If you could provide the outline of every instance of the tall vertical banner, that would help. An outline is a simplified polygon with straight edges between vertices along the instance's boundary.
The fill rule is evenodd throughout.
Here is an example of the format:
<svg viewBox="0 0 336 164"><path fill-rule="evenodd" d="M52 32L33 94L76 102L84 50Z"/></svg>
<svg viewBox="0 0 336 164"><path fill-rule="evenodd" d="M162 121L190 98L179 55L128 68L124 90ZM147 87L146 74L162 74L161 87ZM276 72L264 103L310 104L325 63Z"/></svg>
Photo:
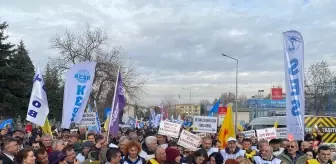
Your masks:
<svg viewBox="0 0 336 164"><path fill-rule="evenodd" d="M296 31L288 31L283 33L284 41L283 39L284 49L284 63L285 71L286 93L286 109L287 113L286 118L287 130L287 134L293 136L295 140L304 140L304 121L305 107L304 84L304 42L302 37L300 33Z"/></svg>
<svg viewBox="0 0 336 164"><path fill-rule="evenodd" d="M92 88L93 81L95 73L95 69L96 63L94 62L86 62L82 63L76 64L69 69L66 75L64 90L63 110L62 117L62 123L61 128L69 128L72 123L80 123L91 92Z"/></svg>
<svg viewBox="0 0 336 164"><path fill-rule="evenodd" d="M120 112L123 112L123 108L124 108L126 104L125 99L123 88L122 76L121 75L120 70L119 68L115 87L114 98L112 104L110 119L109 124L109 132L108 130L109 135L107 136L111 135L115 137L118 135L119 127L120 116Z"/></svg>
<svg viewBox="0 0 336 164"><path fill-rule="evenodd" d="M27 113L26 120L40 126L43 126L46 120L49 113L49 110L47 98L44 81L43 80L42 74L38 65L33 81L33 87L30 99Z"/></svg>

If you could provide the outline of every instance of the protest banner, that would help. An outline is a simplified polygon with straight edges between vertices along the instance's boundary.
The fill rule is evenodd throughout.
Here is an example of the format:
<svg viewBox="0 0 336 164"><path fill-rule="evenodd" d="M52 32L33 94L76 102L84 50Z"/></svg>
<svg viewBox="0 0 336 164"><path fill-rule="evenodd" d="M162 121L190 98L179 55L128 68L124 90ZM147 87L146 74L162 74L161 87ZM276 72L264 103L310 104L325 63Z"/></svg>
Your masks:
<svg viewBox="0 0 336 164"><path fill-rule="evenodd" d="M197 132L206 133L217 133L217 119L216 117L204 116L194 116L193 121L193 131Z"/></svg>
<svg viewBox="0 0 336 164"><path fill-rule="evenodd" d="M240 133L243 133L246 139L247 138L256 137L255 130L251 130L247 131L243 131Z"/></svg>
<svg viewBox="0 0 336 164"><path fill-rule="evenodd" d="M269 141L272 139L278 138L277 137L276 128L267 128L265 129L260 129L256 130L257 132L258 141L259 140L264 140L262 139Z"/></svg>
<svg viewBox="0 0 336 164"><path fill-rule="evenodd" d="M80 125L81 126L97 126L96 116L96 112L85 112L83 115Z"/></svg>
<svg viewBox="0 0 336 164"><path fill-rule="evenodd" d="M277 128L276 130L277 134L277 138L283 138L281 139L287 138L287 128Z"/></svg>
<svg viewBox="0 0 336 164"><path fill-rule="evenodd" d="M195 134L193 134L187 131L183 130L178 141L178 145L179 145L192 151L196 151L200 145L201 143L202 138L199 136Z"/></svg>
<svg viewBox="0 0 336 164"><path fill-rule="evenodd" d="M163 135L169 136L174 138L178 138L181 127L181 124L174 123L166 121L161 121L160 124L158 134Z"/></svg>
<svg viewBox="0 0 336 164"><path fill-rule="evenodd" d="M208 135L205 133L197 133L196 135L200 136L202 139Z"/></svg>

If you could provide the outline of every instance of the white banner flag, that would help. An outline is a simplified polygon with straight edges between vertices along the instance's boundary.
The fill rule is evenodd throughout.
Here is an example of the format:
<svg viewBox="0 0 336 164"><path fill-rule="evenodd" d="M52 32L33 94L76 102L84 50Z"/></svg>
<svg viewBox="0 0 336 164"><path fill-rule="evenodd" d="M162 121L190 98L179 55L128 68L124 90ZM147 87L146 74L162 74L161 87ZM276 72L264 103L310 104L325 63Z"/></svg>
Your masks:
<svg viewBox="0 0 336 164"><path fill-rule="evenodd" d="M40 70L38 65L37 68L34 78L33 83L33 87L30 99L27 113L26 120L31 122L40 126L43 126L47 117L49 113L49 110L47 98L45 89L45 85L43 79L42 74Z"/></svg>
<svg viewBox="0 0 336 164"><path fill-rule="evenodd" d="M64 91L63 109L62 118L62 123L61 128L69 128L71 123L80 123L90 94L92 89L92 85L95 73L95 69L96 63L94 62L86 62L82 63L76 64L69 69L66 75Z"/></svg>
<svg viewBox="0 0 336 164"><path fill-rule="evenodd" d="M284 39L284 53L285 51L284 58L285 70L286 92L286 111L287 134L292 135L295 140L304 140L304 121L305 107L304 84L304 42L302 37L300 33L296 31L288 31L283 33Z"/></svg>

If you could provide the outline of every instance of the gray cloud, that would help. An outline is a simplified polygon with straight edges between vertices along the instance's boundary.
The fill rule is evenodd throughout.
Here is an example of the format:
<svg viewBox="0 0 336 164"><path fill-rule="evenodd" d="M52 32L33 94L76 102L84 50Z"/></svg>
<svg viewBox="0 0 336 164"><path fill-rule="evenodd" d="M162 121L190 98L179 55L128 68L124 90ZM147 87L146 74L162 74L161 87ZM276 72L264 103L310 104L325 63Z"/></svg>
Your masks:
<svg viewBox="0 0 336 164"><path fill-rule="evenodd" d="M20 0L4 2L0 7L0 15L2 19L8 21L10 25L9 33L13 42L24 38L33 61L40 63L43 67L49 56L58 55L55 51L51 50L48 42L51 36L57 33L61 33L66 29L80 31L86 20L108 32L111 46L122 46L139 68L139 72L149 79L146 86L147 96L143 98L143 104L156 104L167 95L177 100L178 93L183 94L181 101L188 101L188 92L180 89L184 87L192 89L192 102L197 102L202 99L212 100L222 92L235 91L235 62L220 55L224 53L239 59L239 93L250 96L260 89L268 90L272 83L276 85L284 85L282 32L293 29L300 31L305 39L305 63L306 67L318 61L327 60L331 66L336 65L335 54L332 48L336 46L336 22L333 18L333 12L336 8L336 2L331 0L318 1L314 0L307 2L295 0L276 0L266 3L261 0L253 1L247 0L205 1L177 0L167 1L147 1L143 0L131 1L110 1L106 0L86 1L45 1L41 0L30 2Z"/></svg>

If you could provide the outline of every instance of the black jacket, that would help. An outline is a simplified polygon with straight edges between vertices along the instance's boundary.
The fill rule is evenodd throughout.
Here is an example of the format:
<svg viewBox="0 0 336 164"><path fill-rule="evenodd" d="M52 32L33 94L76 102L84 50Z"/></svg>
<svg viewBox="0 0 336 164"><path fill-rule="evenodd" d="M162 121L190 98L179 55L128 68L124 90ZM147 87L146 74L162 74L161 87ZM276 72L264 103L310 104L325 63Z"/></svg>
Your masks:
<svg viewBox="0 0 336 164"><path fill-rule="evenodd" d="M0 161L4 162L2 163L5 164L14 164L14 162L8 157L4 154L2 153L0 153Z"/></svg>

